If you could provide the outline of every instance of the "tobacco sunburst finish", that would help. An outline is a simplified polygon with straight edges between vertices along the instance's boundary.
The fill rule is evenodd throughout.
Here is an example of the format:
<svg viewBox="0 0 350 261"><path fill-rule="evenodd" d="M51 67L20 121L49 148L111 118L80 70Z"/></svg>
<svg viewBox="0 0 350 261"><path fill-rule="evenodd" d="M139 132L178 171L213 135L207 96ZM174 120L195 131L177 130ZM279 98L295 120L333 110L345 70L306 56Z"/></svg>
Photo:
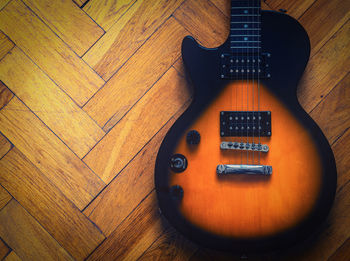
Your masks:
<svg viewBox="0 0 350 261"><path fill-rule="evenodd" d="M272 138L261 137L261 143L269 146L269 153L230 151L221 151L219 145L223 140L253 142L253 137L222 138L217 134L220 133L219 122L220 111L227 111L237 108L244 108L251 111L257 107L257 101L247 105L246 99L226 99L234 93L236 97L247 97L247 89L252 93L253 85L244 82L229 85L220 95L200 116L189 129L198 130L201 135L201 141L197 147L187 145L185 135L181 137L175 151L186 156L189 163L187 169L181 174L172 173L170 180L170 185L180 185L185 192L180 207L181 213L192 223L211 232L225 236L244 237L242 238L268 236L285 230L297 224L310 213L317 199L321 183L321 166L319 154L311 136L291 113L264 87L260 85L260 110L270 110L272 117ZM221 164L258 164L260 156L260 164L273 166L273 174L269 176L237 176L219 177L215 173L216 165ZM254 86L254 93L258 93L258 87ZM255 136L254 141L258 142L259 138Z"/></svg>
<svg viewBox="0 0 350 261"><path fill-rule="evenodd" d="M191 36L184 39L182 49L184 63L195 90L194 100L188 109L169 131L160 148L156 162L155 181L160 208L165 217L179 230L189 238L208 247L233 251L251 251L260 252L281 249L305 240L321 226L329 211L334 197L336 184L336 170L333 154L326 139L318 127L299 105L296 96L296 87L307 63L310 49L308 36L299 23L289 16L275 12L263 11L261 15L261 50L272 54L270 64L272 77L268 79L252 80L234 80L220 79L220 56L231 48L229 39L219 48L209 49L199 46ZM220 111L258 111L271 111L271 137L233 137L220 137ZM216 172L217 164L228 164L269 165L273 167L272 176L241 175L219 176ZM230 141L262 143L269 146L269 153L256 152L226 151L220 150L221 141ZM173 172L169 166L170 157L175 154L183 154L189 162L186 170L180 173ZM186 144L186 135L189 130L197 130L201 136L200 143L195 146ZM183 189L183 197L174 198L171 188L177 184Z"/></svg>

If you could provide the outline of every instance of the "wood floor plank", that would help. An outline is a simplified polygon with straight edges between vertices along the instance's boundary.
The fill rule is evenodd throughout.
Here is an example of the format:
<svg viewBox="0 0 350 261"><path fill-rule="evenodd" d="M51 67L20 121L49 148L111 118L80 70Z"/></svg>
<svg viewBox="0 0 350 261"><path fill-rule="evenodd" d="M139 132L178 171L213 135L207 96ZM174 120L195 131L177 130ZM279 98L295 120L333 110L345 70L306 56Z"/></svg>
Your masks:
<svg viewBox="0 0 350 261"><path fill-rule="evenodd" d="M13 148L0 162L0 169L2 174L0 177L0 182L13 196L58 242L65 249L77 260L82 260L88 256L102 241L104 237L94 224L84 215L63 195L61 191L48 180L43 173L38 170L17 148Z"/></svg>
<svg viewBox="0 0 350 261"><path fill-rule="evenodd" d="M348 74L330 93L310 114L313 119L314 119L321 128L331 144L350 127L350 74Z"/></svg>
<svg viewBox="0 0 350 261"><path fill-rule="evenodd" d="M311 58L306 69L298 89L298 98L305 110L309 112L312 109L321 101L323 97L327 95L332 88L341 81L348 72L350 67L350 22L348 21L320 50L320 51Z"/></svg>
<svg viewBox="0 0 350 261"><path fill-rule="evenodd" d="M8 3L9 2L11 1L9 0L0 0L0 10L4 8Z"/></svg>
<svg viewBox="0 0 350 261"><path fill-rule="evenodd" d="M283 9L287 10L287 14L297 19L300 18L309 7L317 1L315 0L296 0L292 1L288 0L267 0L266 2L272 9L276 10Z"/></svg>
<svg viewBox="0 0 350 261"><path fill-rule="evenodd" d="M147 249L162 233L164 229L159 215L155 192L153 191L132 213L92 254L87 260L137 260Z"/></svg>
<svg viewBox="0 0 350 261"><path fill-rule="evenodd" d="M108 184L115 175L119 173L120 171L149 140L171 117L177 111L189 100L191 95L186 85L185 79L181 77L174 68L171 68L157 83L133 108L104 138L84 159L88 166L89 166Z"/></svg>
<svg viewBox="0 0 350 261"><path fill-rule="evenodd" d="M305 28L309 35L312 49L311 50L311 55L313 55L320 50L323 45L329 40L350 17L350 2L342 0L318 0L304 14L299 20L300 22Z"/></svg>
<svg viewBox="0 0 350 261"><path fill-rule="evenodd" d="M90 0L72 0L78 7L81 7L88 1Z"/></svg>
<svg viewBox="0 0 350 261"><path fill-rule="evenodd" d="M19 0L12 0L0 13L0 29L20 48L64 90L69 95L80 105L83 105L105 82L85 63L59 38Z"/></svg>
<svg viewBox="0 0 350 261"><path fill-rule="evenodd" d="M0 78L39 118L70 148L81 158L105 135L104 131L68 96L44 73L19 49L16 48L0 62Z"/></svg>
<svg viewBox="0 0 350 261"><path fill-rule="evenodd" d="M338 188L340 188L350 180L350 173L349 169L350 163L350 159L349 155L350 151L349 147L350 145L350 130L348 129L341 137L332 147L335 157L337 165L338 179ZM343 147L346 146L348 147Z"/></svg>
<svg viewBox="0 0 350 261"><path fill-rule="evenodd" d="M174 122L174 118L168 122L136 156L108 186L84 211L84 214L88 216L103 232L108 237L113 231L154 188L154 168L156 156L160 145L168 130ZM133 194L129 192L133 190Z"/></svg>
<svg viewBox="0 0 350 261"><path fill-rule="evenodd" d="M13 251L11 251L6 257L3 261L20 261L23 260L19 258L17 254Z"/></svg>
<svg viewBox="0 0 350 261"><path fill-rule="evenodd" d="M10 250L6 244L5 244L1 238L0 239L0 260L4 260L5 256L7 256L10 251ZM1 186L0 189L1 191Z"/></svg>
<svg viewBox="0 0 350 261"><path fill-rule="evenodd" d="M199 249L195 244L191 242L186 239L181 235L175 229L169 225L165 225L165 231L152 245L138 260L149 260L180 261L187 260Z"/></svg>
<svg viewBox="0 0 350 261"><path fill-rule="evenodd" d="M338 187L336 197L329 217L326 224L325 228L320 235L314 242L314 244L309 246L305 251L291 255L286 260L292 261L296 260L300 261L317 260L327 260L338 248L341 245L350 237L350 212L346 211L350 205L350 159L348 156L350 152L350 129L332 146L335 155L338 175Z"/></svg>
<svg viewBox="0 0 350 261"><path fill-rule="evenodd" d="M350 239L347 239L345 243L338 249L337 250L328 260L329 261L348 261L350 258Z"/></svg>
<svg viewBox="0 0 350 261"><path fill-rule="evenodd" d="M3 238L22 260L73 260L72 258L57 242L27 211L14 200L12 200L0 213L0 237Z"/></svg>
<svg viewBox="0 0 350 261"><path fill-rule="evenodd" d="M91 66L107 81L127 60L151 35L174 11L184 0L156 0L152 1L142 0L138 0L110 29L83 57L84 60ZM158 51L156 55L161 55ZM166 49L161 50L166 52ZM170 33L168 36L171 37Z"/></svg>
<svg viewBox="0 0 350 261"><path fill-rule="evenodd" d="M6 206L12 198L10 194L0 185L0 210ZM0 259L1 261L1 256Z"/></svg>
<svg viewBox="0 0 350 261"><path fill-rule="evenodd" d="M0 133L0 159L5 155L7 155L5 154L9 152L8 151L12 148L12 144Z"/></svg>
<svg viewBox="0 0 350 261"><path fill-rule="evenodd" d="M206 47L212 48L220 45L224 43L227 37L229 29L229 20L213 3L208 0L197 1L195 0L188 0L175 11L174 16L179 22L183 26L190 32L193 37Z"/></svg>
<svg viewBox="0 0 350 261"><path fill-rule="evenodd" d="M152 86L169 68L180 56L182 39L189 33L173 18L170 18L131 58L95 96L84 106L84 110L101 126L104 126L104 130L107 131L115 125L127 112Z"/></svg>
<svg viewBox="0 0 350 261"><path fill-rule="evenodd" d="M54 32L80 56L82 56L105 32L84 12L75 4L70 0L51 1L49 0L23 0L24 3L32 9L34 13L38 15L51 29Z"/></svg>
<svg viewBox="0 0 350 261"><path fill-rule="evenodd" d="M5 106L8 104L8 103L13 97L14 96L12 92L0 81L0 110Z"/></svg>
<svg viewBox="0 0 350 261"><path fill-rule="evenodd" d="M14 47L14 43L8 39L8 37L1 32L0 33L0 60Z"/></svg>
<svg viewBox="0 0 350 261"><path fill-rule="evenodd" d="M121 17L137 0L120 0L116 1L102 0L90 0L83 8L86 13L103 28L107 31L111 28L114 23L118 21Z"/></svg>
<svg viewBox="0 0 350 261"><path fill-rule="evenodd" d="M24 153L26 157L38 167L48 178L52 182L79 208L83 209L96 195L104 187L104 183L60 140L26 107L17 98L13 98L9 104L5 108L0 111L0 130L10 141L16 147Z"/></svg>

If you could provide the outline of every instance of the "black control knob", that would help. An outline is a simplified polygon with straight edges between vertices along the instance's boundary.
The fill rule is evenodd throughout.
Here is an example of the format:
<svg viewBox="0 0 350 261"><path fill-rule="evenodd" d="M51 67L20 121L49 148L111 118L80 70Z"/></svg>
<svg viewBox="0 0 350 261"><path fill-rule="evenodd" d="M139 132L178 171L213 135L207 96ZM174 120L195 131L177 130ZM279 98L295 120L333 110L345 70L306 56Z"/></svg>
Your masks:
<svg viewBox="0 0 350 261"><path fill-rule="evenodd" d="M170 160L170 167L172 171L179 173L184 171L187 167L187 160L185 156L181 154L176 154L172 156Z"/></svg>
<svg viewBox="0 0 350 261"><path fill-rule="evenodd" d="M190 130L187 134L186 139L187 143L191 145L195 145L199 144L200 140L200 135L198 131L194 130Z"/></svg>
<svg viewBox="0 0 350 261"><path fill-rule="evenodd" d="M184 192L182 187L178 185L175 185L170 188L170 194L173 199L179 201L177 200L181 200L183 197Z"/></svg>

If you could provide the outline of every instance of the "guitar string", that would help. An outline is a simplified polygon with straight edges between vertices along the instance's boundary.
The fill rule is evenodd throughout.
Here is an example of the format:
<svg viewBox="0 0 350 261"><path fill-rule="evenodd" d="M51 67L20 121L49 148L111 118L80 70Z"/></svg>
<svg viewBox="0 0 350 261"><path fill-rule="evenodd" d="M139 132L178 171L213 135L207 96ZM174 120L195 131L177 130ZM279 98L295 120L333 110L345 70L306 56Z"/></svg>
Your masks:
<svg viewBox="0 0 350 261"><path fill-rule="evenodd" d="M258 63L258 132L259 138L258 143L259 141L259 146L261 146L260 129L261 125L260 118L260 66ZM259 34L261 39L261 28L260 22L261 8L260 3L259 1L259 6L257 19L259 23L258 26L258 28L260 28L258 31L258 36ZM260 160L261 152L259 149L258 154L258 163L260 166ZM258 57L260 57L260 48L258 48Z"/></svg>
<svg viewBox="0 0 350 261"><path fill-rule="evenodd" d="M248 45L249 47L249 42L248 39L246 44L245 42L247 57L246 55L245 64L246 64L245 68L245 72L247 75L247 85L246 89L247 93L247 105L246 120L247 124L246 128L247 140L246 148L247 160L247 166L249 163L249 151L247 148L247 144L249 143L249 139L248 127L249 109L249 83L248 62L247 62L249 55L249 50ZM245 23L248 22L249 12L248 9L246 9L248 12L245 17L243 15L244 23L247 24L249 27L249 23ZM252 1L248 0L247 6L250 7L251 2ZM245 11L244 13L246 13Z"/></svg>
<svg viewBox="0 0 350 261"><path fill-rule="evenodd" d="M254 57L254 53L255 51L253 51L252 60L251 62L252 66L251 72L252 78L252 124L252 145L251 143L252 147L255 143L254 142L254 124L255 120L254 109L254 86L255 82L254 75L254 62L253 64ZM253 6L252 11L253 9L252 16L252 25L254 26L255 19L254 14L255 16L254 1L256 0L253 0ZM252 151L252 164L254 164L254 148ZM253 34L253 42L256 39L255 34ZM254 50L254 48L252 49ZM254 44L253 45L254 47Z"/></svg>

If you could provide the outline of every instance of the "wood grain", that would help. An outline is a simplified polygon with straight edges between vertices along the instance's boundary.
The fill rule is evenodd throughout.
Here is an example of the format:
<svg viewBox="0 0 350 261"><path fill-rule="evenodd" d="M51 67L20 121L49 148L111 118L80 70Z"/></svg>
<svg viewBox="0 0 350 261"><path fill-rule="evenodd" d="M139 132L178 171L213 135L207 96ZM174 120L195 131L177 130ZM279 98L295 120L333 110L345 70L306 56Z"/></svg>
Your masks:
<svg viewBox="0 0 350 261"><path fill-rule="evenodd" d="M105 32L71 0L49 1L51 0L23 0L23 2L41 18L50 28L60 38L67 44L81 57Z"/></svg>
<svg viewBox="0 0 350 261"><path fill-rule="evenodd" d="M5 154L9 152L8 151L12 148L12 144L0 133L0 159L5 155L7 155Z"/></svg>
<svg viewBox="0 0 350 261"><path fill-rule="evenodd" d="M2 260L6 257L4 256L7 256L10 251L10 250L6 244L5 244L1 238L0 239L0 260ZM0 189L1 191L1 186ZM0 213L1 215L1 211Z"/></svg>
<svg viewBox="0 0 350 261"><path fill-rule="evenodd" d="M17 46L22 50L41 68L69 95L80 105L84 104L105 82L87 65L60 39L19 0L12 0L0 13L0 29L14 41Z"/></svg>
<svg viewBox="0 0 350 261"><path fill-rule="evenodd" d="M350 67L350 22L348 21L320 50L320 51L311 58L299 85L298 90L298 99L306 111L309 112L320 102L325 95L327 95L334 86L339 83L348 72Z"/></svg>
<svg viewBox="0 0 350 261"><path fill-rule="evenodd" d="M314 239L313 244L308 243L308 247L301 252L293 253L289 256L285 258L289 261L296 260L300 261L315 260L327 260L337 249L341 245L350 237L350 213L344 210L350 206L350 159L344 149L350 146L350 129L332 146L335 155L338 174L338 187L336 197L329 217L319 237Z"/></svg>
<svg viewBox="0 0 350 261"><path fill-rule="evenodd" d="M287 14L297 19L301 17L304 13L306 11L318 0L296 0L292 1L284 0L267 0L266 3L273 9L277 11L278 10L283 9L287 10Z"/></svg>
<svg viewBox="0 0 350 261"><path fill-rule="evenodd" d="M299 21L304 27L308 33L310 38L311 46L311 54L312 56L321 49L324 44L337 32L350 17L350 2L342 0L318 0L304 14L299 20Z"/></svg>
<svg viewBox="0 0 350 261"><path fill-rule="evenodd" d="M88 0L71 0L79 7L83 6L87 1L90 1Z"/></svg>
<svg viewBox="0 0 350 261"><path fill-rule="evenodd" d="M14 198L0 185L0 214L3 196L6 203L17 200L47 233L34 238L40 247L48 233L76 259L83 259L89 255L92 260L221 260L242 260L240 256L199 248L184 239L159 217L157 202L153 190L153 169L157 149L166 131L191 102L191 86L187 81L180 53L180 44L184 35L192 35L205 46L212 47L223 42L228 35L230 0L154 0L68 0L54 1L42 0L0 0L0 181L6 177L6 188L15 191ZM261 2L263 9L288 9L287 14L294 16L305 26L312 43L312 59L299 89L299 96L303 105L325 132L328 139L332 142L338 169L338 191L335 207L320 237L300 252L289 252L283 257L257 257L249 255L248 260L270 261L275 260L348 260L350 231L349 200L350 161L349 88L349 38L348 25L350 2L342 0L266 0ZM92 148L84 160L112 183L103 190L105 185L79 158ZM86 104L92 96L89 116L79 108ZM4 260L22 260L12 250ZM104 238L92 222L101 228L109 237L100 245ZM19 99L1 82L5 80L2 71L6 73L6 84L12 89ZM98 69L107 82L100 78L90 66ZM80 55L92 45L94 40L98 41L81 59ZM99 142L102 128L109 133ZM27 223L25 219L15 216L16 222ZM11 176L3 171L3 166L12 170ZM95 115L101 122L95 123L90 115ZM29 242L24 252L33 251ZM107 32L99 40L103 27ZM7 137L16 146L12 149ZM18 228L13 236L21 235ZM30 234L26 233L23 238L29 238Z"/></svg>
<svg viewBox="0 0 350 261"><path fill-rule="evenodd" d="M0 0L0 10L4 8L8 3L9 2L11 1L9 0Z"/></svg>
<svg viewBox="0 0 350 261"><path fill-rule="evenodd" d="M12 200L0 213L0 237L2 237L16 253L20 257L25 260L73 260L72 258L57 242L27 211L14 200Z"/></svg>
<svg viewBox="0 0 350 261"><path fill-rule="evenodd" d="M124 221L92 254L87 260L137 260L150 245L160 236L164 229L159 216L158 207L156 203L156 196L154 190Z"/></svg>
<svg viewBox="0 0 350 261"><path fill-rule="evenodd" d="M208 0L197 1L195 0L189 0L182 5L174 12L174 16L179 22L183 26L187 29L194 38L206 47L211 48L216 47L224 43L228 37L229 29L229 19L212 3Z"/></svg>
<svg viewBox="0 0 350 261"><path fill-rule="evenodd" d="M102 234L57 188L46 178L44 174L37 169L17 148L13 148L0 162L0 169L2 174L0 177L0 182L14 197L58 242L63 247L76 259L81 260L87 257L91 252L105 238ZM4 218L8 215L4 214Z"/></svg>
<svg viewBox="0 0 350 261"><path fill-rule="evenodd" d="M350 239L347 239L345 243L338 249L337 250L328 260L329 261L348 261L350 258Z"/></svg>
<svg viewBox="0 0 350 261"><path fill-rule="evenodd" d="M4 57L5 57L8 52L14 47L14 43L7 38L1 31L0 34L0 60Z"/></svg>
<svg viewBox="0 0 350 261"><path fill-rule="evenodd" d="M104 138L87 156L84 160L95 172L98 175L108 184L112 179L133 157L164 124L170 119L172 115L180 109L190 97L189 91L186 87L185 80L179 75L175 69L171 68L157 83L134 107ZM100 160L96 161L97 156Z"/></svg>
<svg viewBox="0 0 350 261"><path fill-rule="evenodd" d="M13 97L14 96L12 92L0 81L0 110L5 106L8 104L8 103Z"/></svg>
<svg viewBox="0 0 350 261"><path fill-rule="evenodd" d="M349 74L328 94L327 99L325 99L311 112L311 116L317 123L321 128L331 144L339 137L344 133L344 131L350 127L350 74Z"/></svg>
<svg viewBox="0 0 350 261"><path fill-rule="evenodd" d="M0 185L0 212L1 210L1 209L5 207L12 198L10 194ZM1 260L1 256L0 258Z"/></svg>
<svg viewBox="0 0 350 261"><path fill-rule="evenodd" d="M154 169L155 161L158 149L165 135L174 122L174 118L167 123L135 157L121 172L97 198L84 210L84 214L88 216L103 232L108 237L113 231L154 188ZM129 192L133 190L133 194Z"/></svg>
<svg viewBox="0 0 350 261"><path fill-rule="evenodd" d="M340 190L343 186L349 182L350 178L350 173L349 169L350 163L349 151L343 148L347 148L350 144L350 130L348 129L336 142L332 147L336 159L338 175L338 190Z"/></svg>
<svg viewBox="0 0 350 261"><path fill-rule="evenodd" d="M0 78L54 133L81 158L103 137L104 133L102 129L68 96L17 47L6 57L0 63Z"/></svg>
<svg viewBox="0 0 350 261"><path fill-rule="evenodd" d="M169 261L171 260L176 261L180 261L187 260L197 251L198 247L193 243L187 240L181 235L173 228L167 224L165 224L165 230L164 232L138 260L159 260Z"/></svg>
<svg viewBox="0 0 350 261"><path fill-rule="evenodd" d="M86 13L103 28L107 31L111 28L113 24L117 22L124 14L137 0L115 0L111 1L107 0L90 0L83 8Z"/></svg>
<svg viewBox="0 0 350 261"><path fill-rule="evenodd" d="M54 184L80 209L84 208L104 186L103 182L70 150L26 107L17 98L13 98L9 104L5 108L0 111L0 131L20 150L24 153L26 157L38 167L50 180Z"/></svg>
<svg viewBox="0 0 350 261"><path fill-rule="evenodd" d="M107 81L127 60L154 32L171 14L184 0L155 0L153 1L139 0L121 17L100 40L98 43L91 48L83 58L87 63L91 66ZM163 38L162 42L167 40Z"/></svg>
<svg viewBox="0 0 350 261"><path fill-rule="evenodd" d="M20 259L14 251L12 251L5 257L4 261L20 261L23 259Z"/></svg>
<svg viewBox="0 0 350 261"><path fill-rule="evenodd" d="M189 33L173 18L170 18L138 51L98 93L84 106L84 110L101 126L107 131L113 127L130 109L152 86L169 68L180 56L181 44L183 37Z"/></svg>

